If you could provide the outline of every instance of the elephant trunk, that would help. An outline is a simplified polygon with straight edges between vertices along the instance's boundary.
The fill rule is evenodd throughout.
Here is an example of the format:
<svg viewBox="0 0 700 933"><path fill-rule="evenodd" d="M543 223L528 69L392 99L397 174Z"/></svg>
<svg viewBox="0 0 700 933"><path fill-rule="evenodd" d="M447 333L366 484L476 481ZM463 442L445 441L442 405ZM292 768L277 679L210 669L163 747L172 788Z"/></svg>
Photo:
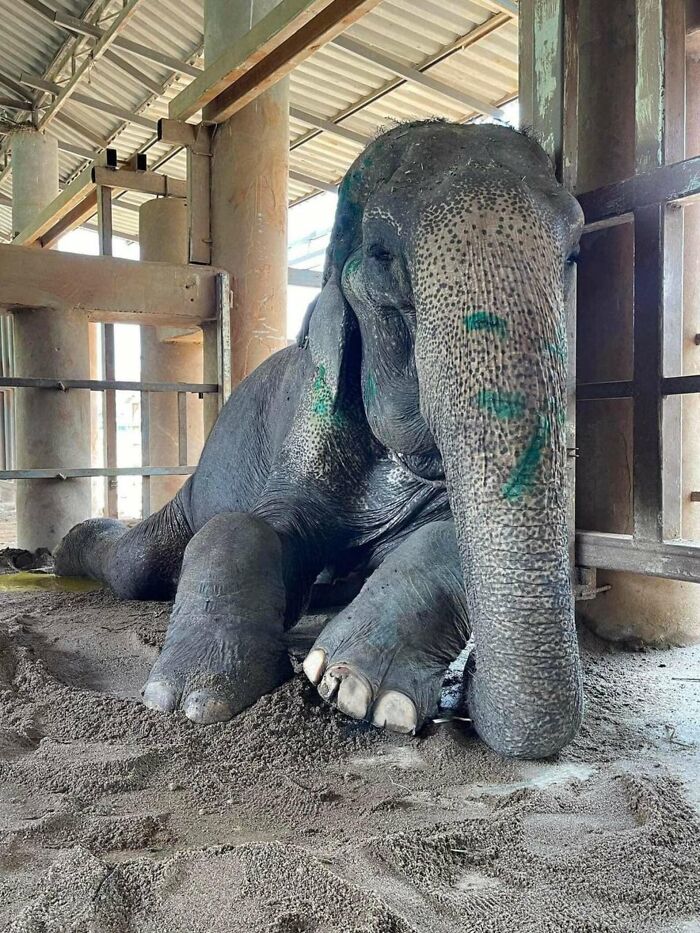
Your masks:
<svg viewBox="0 0 700 933"><path fill-rule="evenodd" d="M468 708L478 734L494 749L507 756L538 758L555 754L573 738L581 722L582 694L567 548L567 531L563 497L544 492L537 507L478 498L485 488L466 491L460 478L454 484L450 478L450 498L460 541L475 648L465 684ZM446 461L447 477L463 472L448 449Z"/></svg>
<svg viewBox="0 0 700 933"><path fill-rule="evenodd" d="M418 326L416 349L422 409L442 455L450 501L458 536L474 643L466 684L467 703L478 734L494 749L507 756L538 758L556 753L573 738L581 722L583 702L567 542L565 466L565 340L562 271L541 243L531 256L517 257L482 255L472 269L455 269L447 284L417 304Z"/></svg>

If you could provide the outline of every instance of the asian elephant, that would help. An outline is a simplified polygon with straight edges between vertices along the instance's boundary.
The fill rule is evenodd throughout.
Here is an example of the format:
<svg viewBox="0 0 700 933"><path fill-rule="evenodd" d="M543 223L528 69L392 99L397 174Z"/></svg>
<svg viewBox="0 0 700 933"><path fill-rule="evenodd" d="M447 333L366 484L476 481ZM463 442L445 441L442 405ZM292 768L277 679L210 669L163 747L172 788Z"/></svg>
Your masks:
<svg viewBox="0 0 700 933"><path fill-rule="evenodd" d="M479 736L504 756L542 757L556 752L572 739L581 721L583 703L567 545L565 462L566 295L572 284L583 215L575 199L558 184L548 157L532 139L508 127L428 121L397 126L371 142L341 183L337 211L319 297L309 308L298 343L273 355L237 387L218 418L193 476L169 504L131 530L115 520L97 519L75 526L55 554L57 572L101 579L123 598L176 598L164 646L143 690L145 705L168 713L178 709L199 724L227 720L292 675L283 633L300 618L319 573L340 575L361 568L367 581L350 605L328 623L303 664L322 696L350 716L398 731L413 732L435 711L445 670L471 637L474 644L465 676L465 703Z"/></svg>

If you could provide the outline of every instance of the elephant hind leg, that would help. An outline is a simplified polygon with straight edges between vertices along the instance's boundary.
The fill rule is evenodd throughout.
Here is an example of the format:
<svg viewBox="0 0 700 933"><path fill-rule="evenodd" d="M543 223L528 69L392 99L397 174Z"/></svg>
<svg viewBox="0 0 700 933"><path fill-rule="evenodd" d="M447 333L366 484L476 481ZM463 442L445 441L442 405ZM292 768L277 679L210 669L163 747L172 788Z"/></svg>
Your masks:
<svg viewBox="0 0 700 933"><path fill-rule="evenodd" d="M56 574L66 576L86 576L106 583L118 597L125 599L155 600L172 598L175 592L185 549L193 533L177 496L159 511L132 528L114 519L91 519L76 526L63 538L54 555Z"/></svg>
<svg viewBox="0 0 700 933"><path fill-rule="evenodd" d="M465 646L469 636L464 589L452 521L440 521L417 530L391 553L369 579L356 599L326 626L304 662L304 671L324 699L335 703L340 711L354 718L371 720L375 726L399 732L415 732L436 710L445 673L449 665Z"/></svg>

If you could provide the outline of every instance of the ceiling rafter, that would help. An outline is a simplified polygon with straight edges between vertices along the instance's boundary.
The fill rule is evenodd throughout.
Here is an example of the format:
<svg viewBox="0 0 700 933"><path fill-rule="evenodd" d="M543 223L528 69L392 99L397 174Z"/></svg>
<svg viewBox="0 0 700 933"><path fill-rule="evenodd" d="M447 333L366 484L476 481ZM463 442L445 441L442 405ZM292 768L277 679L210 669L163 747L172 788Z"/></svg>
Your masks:
<svg viewBox="0 0 700 933"><path fill-rule="evenodd" d="M452 54L470 47L503 27L512 21L512 16L498 12L484 23L475 27L461 36L437 54L426 59L416 67L418 71L422 71L449 58ZM404 78L397 76L351 105L331 118L332 122L337 123L352 116L408 82ZM321 134L321 130L315 129L294 140L290 148L293 151Z"/></svg>
<svg viewBox="0 0 700 933"><path fill-rule="evenodd" d="M156 121L145 118L139 114L111 104L100 99L74 91L71 98L74 103L115 116L124 121L154 131L158 128ZM56 82L52 82L33 74L23 72L20 77L21 82L30 87L43 90L57 97L61 94L65 86Z"/></svg>
<svg viewBox="0 0 700 933"><path fill-rule="evenodd" d="M409 82L429 89L486 116L497 118L503 118L502 111L488 102L475 97L434 78L422 70L407 66L378 49L374 48L342 34L331 41L334 45L399 76L403 77Z"/></svg>

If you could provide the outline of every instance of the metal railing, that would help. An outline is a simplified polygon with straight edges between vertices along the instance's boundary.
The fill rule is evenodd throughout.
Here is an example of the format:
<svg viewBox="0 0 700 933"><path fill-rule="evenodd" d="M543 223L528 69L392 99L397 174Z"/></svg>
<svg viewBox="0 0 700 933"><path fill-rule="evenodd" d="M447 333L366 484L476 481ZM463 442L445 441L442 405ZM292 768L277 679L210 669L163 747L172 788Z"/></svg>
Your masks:
<svg viewBox="0 0 700 933"><path fill-rule="evenodd" d="M187 394L197 394L201 400L206 394L219 393L219 385L211 383L162 383L108 380L74 379L61 380L48 378L14 377L1 376L0 381L0 395L7 396L3 389L30 389L52 391L88 390L92 392L136 391L140 393L141 411L141 447L142 467L118 467L114 465L103 467L94 467L23 469L0 469L0 479L14 480L25 479L65 479L81 477L103 477L113 479L122 476L142 476L142 513L145 518L150 512L150 476L187 475L193 473L197 465L188 465ZM178 462L174 466L156 467L150 465L150 438L149 395L153 393L169 392L177 394ZM106 497L106 513L111 515L115 510Z"/></svg>

